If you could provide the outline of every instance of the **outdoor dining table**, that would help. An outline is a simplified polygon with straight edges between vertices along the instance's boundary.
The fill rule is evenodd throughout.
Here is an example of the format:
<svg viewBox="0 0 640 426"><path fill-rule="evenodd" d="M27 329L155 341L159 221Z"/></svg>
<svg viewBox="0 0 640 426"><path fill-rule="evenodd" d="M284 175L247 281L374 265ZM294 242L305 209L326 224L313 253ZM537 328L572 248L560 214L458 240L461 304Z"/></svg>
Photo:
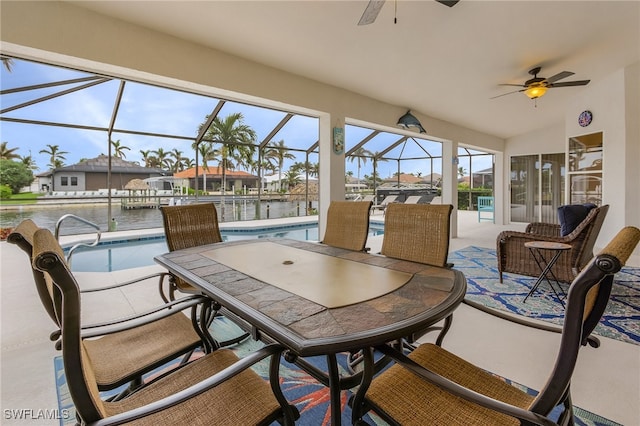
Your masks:
<svg viewBox="0 0 640 426"><path fill-rule="evenodd" d="M339 425L341 421L340 391L354 387L361 380L370 380L373 368L365 365L361 374L340 378L336 358L337 353L354 352L401 339L449 317L463 299L466 291L466 279L460 271L331 247L320 243L279 238L241 240L194 247L156 256L155 261L217 302L228 311L248 324L254 337L269 342L275 341L286 347L287 360L301 361L301 368L309 367L304 357L326 355L328 371L321 374L312 368L308 372L330 388L332 424Z"/></svg>

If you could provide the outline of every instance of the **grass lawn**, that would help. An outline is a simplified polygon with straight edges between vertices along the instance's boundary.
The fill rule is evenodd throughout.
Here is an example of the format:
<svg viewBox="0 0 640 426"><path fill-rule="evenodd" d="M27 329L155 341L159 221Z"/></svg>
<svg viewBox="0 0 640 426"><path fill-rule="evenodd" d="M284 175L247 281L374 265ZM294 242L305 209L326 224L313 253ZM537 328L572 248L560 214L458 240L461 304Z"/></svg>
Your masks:
<svg viewBox="0 0 640 426"><path fill-rule="evenodd" d="M12 195L10 199L0 199L0 205L26 204L34 204L37 202L37 198L43 194L37 193L27 192L25 193L20 193Z"/></svg>

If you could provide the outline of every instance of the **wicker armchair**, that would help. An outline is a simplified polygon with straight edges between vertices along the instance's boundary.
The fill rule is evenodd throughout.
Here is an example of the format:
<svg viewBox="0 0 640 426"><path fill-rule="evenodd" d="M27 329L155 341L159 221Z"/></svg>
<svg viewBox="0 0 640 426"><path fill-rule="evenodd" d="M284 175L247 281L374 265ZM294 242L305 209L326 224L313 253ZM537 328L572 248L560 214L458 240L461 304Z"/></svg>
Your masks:
<svg viewBox="0 0 640 426"><path fill-rule="evenodd" d="M365 247L368 235L370 210L372 205L372 201L332 201L329 207L327 215L327 226L322 243L335 247L357 251L367 251Z"/></svg>
<svg viewBox="0 0 640 426"><path fill-rule="evenodd" d="M202 346L207 352L213 347L213 338L195 325L183 311L190 309L195 316L196 309L199 305L211 303L207 298L200 296L190 296L169 303L159 304L156 308L124 318L115 318L108 322L85 325L78 334L85 341L85 349L88 357L94 365L94 375L97 388L101 391L111 390L129 382L130 386L125 393L141 385L143 375L179 357L183 358L181 364L186 363L194 349ZM51 334L51 340L58 340L61 335L62 319L60 306L62 295L52 282L49 276L33 266L32 261L35 250L34 241L36 233L43 231L29 218L20 223L9 237L8 241L19 246L28 255L37 290L42 304L58 329ZM64 252L54 237L48 244L48 250L58 256L64 263ZM95 291L100 292L122 287L125 283L115 285L99 288ZM152 341L148 339L149 334L156 336ZM135 280L125 284L132 284L139 281Z"/></svg>
<svg viewBox="0 0 640 426"><path fill-rule="evenodd" d="M62 295L58 311L61 319L63 363L68 386L77 414L77 424L85 425L129 424L154 426L159 424L192 425L270 425L276 420L291 426L299 415L296 409L287 402L278 384L278 369L283 348L278 345L268 345L240 359L229 349L219 349L163 376L125 398L117 400L101 400L95 374L95 361L90 355L86 340L81 339L81 300L76 281L56 247L56 241L50 231L42 229L36 232L34 238L34 264ZM249 367L266 358L271 360L270 374L271 386ZM162 336L162 330L144 335L145 339L139 346L151 345Z"/></svg>
<svg viewBox="0 0 640 426"><path fill-rule="evenodd" d="M545 385L537 395L531 395L440 347L432 344L423 344L407 356L386 344L374 348L395 361L394 365L373 379L367 390L367 382L349 402L353 409L353 424L363 424L362 415L369 410L373 410L389 423L396 425L515 425L524 424L547 425L573 425L573 410L570 391L571 379L581 347L600 320L610 297L614 274L620 270L640 240L640 228L626 227L590 262L573 282L568 293L562 336L554 365L550 366L550 373ZM373 350L366 350L365 355L370 361L373 357ZM560 409L556 419L556 406Z"/></svg>
<svg viewBox="0 0 640 426"><path fill-rule="evenodd" d="M573 248L562 253L551 271L559 281L571 283L593 256L593 248L609 208L608 204L592 209L584 220L569 234L561 237L560 224L532 223L527 226L525 232L509 231L502 231L497 238L497 256L500 281L503 282L503 272L508 272L516 274L537 277L540 273L540 269L528 249L524 247L524 242L537 241L546 241L570 244Z"/></svg>

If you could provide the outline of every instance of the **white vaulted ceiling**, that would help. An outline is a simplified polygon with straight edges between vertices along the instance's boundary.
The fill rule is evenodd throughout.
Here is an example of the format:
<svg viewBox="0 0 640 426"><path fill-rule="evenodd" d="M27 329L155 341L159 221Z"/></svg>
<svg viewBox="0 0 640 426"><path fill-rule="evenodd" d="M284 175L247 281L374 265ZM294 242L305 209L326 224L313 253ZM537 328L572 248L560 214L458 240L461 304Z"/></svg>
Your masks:
<svg viewBox="0 0 640 426"><path fill-rule="evenodd" d="M535 103L520 92L494 99L490 98L519 88L498 86L502 83L521 84L531 77L527 71L536 66L542 66L541 77L549 77L565 70L576 74L561 81L590 79L592 85L612 73L640 60L640 1L483 1L463 0L451 8L432 0L399 1L387 0L375 22L365 26L357 25L368 1L97 1L72 3L98 12L342 88L495 136L506 138L561 122L567 105L584 87L553 88Z"/></svg>

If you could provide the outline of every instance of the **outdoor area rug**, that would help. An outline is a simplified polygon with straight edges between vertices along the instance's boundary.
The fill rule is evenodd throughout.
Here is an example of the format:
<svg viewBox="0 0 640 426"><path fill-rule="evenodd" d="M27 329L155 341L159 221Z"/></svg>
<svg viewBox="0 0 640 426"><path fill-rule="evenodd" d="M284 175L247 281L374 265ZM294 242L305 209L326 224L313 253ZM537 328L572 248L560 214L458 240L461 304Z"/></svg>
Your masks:
<svg viewBox="0 0 640 426"><path fill-rule="evenodd" d="M463 272L467 279L468 285L466 299L487 307L561 325L564 317L564 307L559 302L545 281L540 286L524 303L524 299L536 281L536 278L507 273L503 273L503 283L499 283L496 250L471 246L449 254L448 261L454 264L454 268ZM625 267L615 275L611 297L602 320L595 330L595 334L635 344L640 346L640 268ZM569 284L561 283L563 289L566 293Z"/></svg>
<svg viewBox="0 0 640 426"><path fill-rule="evenodd" d="M319 426L330 425L330 417L329 394L328 388L319 383L312 377L294 365L282 360L280 369L281 383L284 394L288 401L297 407L301 415L296 424L304 426ZM60 426L74 425L75 421L75 410L67 388L63 365L61 356L55 356L54 361L54 368L59 407L60 413L65 413L61 417ZM619 424L574 406L576 425L589 426L619 426ZM225 319L217 319L212 326L212 332L216 338L222 339L238 335L239 331L235 325ZM263 343L248 339L232 347L239 357L243 356L258 349ZM347 404L351 391L343 391L341 395L342 415L342 425L351 425L351 410ZM268 360L263 360L252 368L266 380L268 376ZM371 426L386 426L386 423L373 414L369 414L364 418ZM339 369L342 373L346 373L347 354L338 356ZM326 367L325 357L306 358L319 367ZM535 391L524 386L505 379L510 383L535 396ZM150 374L149 379L170 367L170 365ZM105 398L118 392L119 389L101 394ZM202 354L194 354L195 358Z"/></svg>

